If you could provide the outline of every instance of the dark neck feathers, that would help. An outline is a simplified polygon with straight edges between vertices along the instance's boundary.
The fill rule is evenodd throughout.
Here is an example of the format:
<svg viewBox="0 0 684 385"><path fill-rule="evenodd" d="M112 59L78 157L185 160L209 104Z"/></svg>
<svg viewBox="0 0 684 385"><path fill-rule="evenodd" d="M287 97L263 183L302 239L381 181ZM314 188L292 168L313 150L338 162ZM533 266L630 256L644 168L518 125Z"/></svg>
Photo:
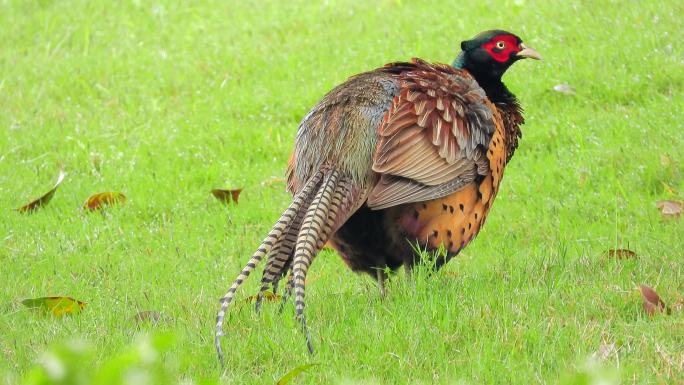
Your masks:
<svg viewBox="0 0 684 385"><path fill-rule="evenodd" d="M496 70L493 68L483 68L471 65L466 58L465 52L461 51L452 64L453 67L466 70L473 76L485 92L488 98L494 103L514 103L517 101L514 95L506 87L501 80L503 74L500 70Z"/></svg>
<svg viewBox="0 0 684 385"><path fill-rule="evenodd" d="M507 161L510 160L518 145L518 140L522 135L519 125L524 124L524 119L522 115L522 110L515 95L510 92L500 79L503 74L488 68L480 68L469 65L465 56L464 52L461 52L454 61L452 66L459 69L463 69L469 72L476 80L485 92L489 100L494 103L501 115L504 123L507 152Z"/></svg>

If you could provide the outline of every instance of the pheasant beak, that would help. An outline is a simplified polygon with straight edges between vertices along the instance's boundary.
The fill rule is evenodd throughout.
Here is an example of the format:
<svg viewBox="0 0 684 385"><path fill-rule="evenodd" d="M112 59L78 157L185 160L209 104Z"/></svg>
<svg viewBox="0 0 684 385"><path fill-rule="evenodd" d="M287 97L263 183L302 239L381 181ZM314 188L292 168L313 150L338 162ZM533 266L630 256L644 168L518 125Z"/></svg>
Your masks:
<svg viewBox="0 0 684 385"><path fill-rule="evenodd" d="M532 48L526 46L525 44L521 43L519 46L520 50L516 54L517 57L522 59L523 58L529 58L537 60L541 60L542 58L540 54L535 50Z"/></svg>

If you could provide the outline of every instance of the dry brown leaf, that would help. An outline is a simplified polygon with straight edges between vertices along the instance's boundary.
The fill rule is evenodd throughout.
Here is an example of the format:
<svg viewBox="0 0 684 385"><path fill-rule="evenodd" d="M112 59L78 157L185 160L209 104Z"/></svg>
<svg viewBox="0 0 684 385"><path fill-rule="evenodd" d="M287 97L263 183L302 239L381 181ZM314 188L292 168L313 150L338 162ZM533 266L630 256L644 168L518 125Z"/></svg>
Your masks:
<svg viewBox="0 0 684 385"><path fill-rule="evenodd" d="M238 198L243 189L234 189L230 190L224 189L213 189L211 192L214 197L222 202L227 204L231 202L238 203Z"/></svg>
<svg viewBox="0 0 684 385"><path fill-rule="evenodd" d="M85 308L86 303L70 297L54 296L49 297L44 297L22 300L22 304L29 308L42 309L56 316L62 316L66 314L73 314L78 313Z"/></svg>
<svg viewBox="0 0 684 385"><path fill-rule="evenodd" d="M643 307L647 314L650 316L667 311L669 312L665 303L661 299L654 289L647 285L641 283L640 288L641 295L643 300Z"/></svg>
<svg viewBox="0 0 684 385"><path fill-rule="evenodd" d="M444 274L452 278L459 278L459 274L457 272L451 271L445 271Z"/></svg>
<svg viewBox="0 0 684 385"><path fill-rule="evenodd" d="M135 323L139 325L143 323L148 322L156 326L160 322L166 321L167 317L160 313L156 311L147 310L145 311L141 311L134 315L134 319Z"/></svg>
<svg viewBox="0 0 684 385"><path fill-rule="evenodd" d="M52 189L40 197L21 207L17 209L19 212L26 213L30 213L36 210L40 207L47 204L51 200L55 193L58 187L62 182L66 174L63 170L60 170L60 173L56 182Z"/></svg>
<svg viewBox="0 0 684 385"><path fill-rule="evenodd" d="M609 257L617 258L618 259L633 258L637 257L637 255L634 251L627 249L622 248L620 249L610 249L606 251L606 255Z"/></svg>
<svg viewBox="0 0 684 385"><path fill-rule="evenodd" d="M557 92L569 95L575 95L575 88L569 85L565 84L558 84L553 87L553 90Z"/></svg>
<svg viewBox="0 0 684 385"><path fill-rule="evenodd" d="M656 203L657 208L660 209L662 215L666 217L679 217L684 209L684 205L681 201L667 200L663 200Z"/></svg>
<svg viewBox="0 0 684 385"><path fill-rule="evenodd" d="M126 196L122 193L118 192L101 192L103 193L98 193L91 196L87 199L83 206L83 210L92 210L90 211L101 209L106 206L113 205L119 203L123 204L126 200Z"/></svg>

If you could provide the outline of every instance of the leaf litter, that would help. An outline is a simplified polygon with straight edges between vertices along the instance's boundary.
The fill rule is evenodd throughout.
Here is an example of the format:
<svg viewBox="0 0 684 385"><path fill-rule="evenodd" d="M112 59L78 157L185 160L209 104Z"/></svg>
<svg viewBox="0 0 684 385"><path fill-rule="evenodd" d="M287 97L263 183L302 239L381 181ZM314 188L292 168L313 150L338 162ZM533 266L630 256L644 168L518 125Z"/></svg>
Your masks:
<svg viewBox="0 0 684 385"><path fill-rule="evenodd" d="M84 309L86 305L86 303L67 296L51 296L47 297L42 297L29 299L25 299L21 301L23 305L29 308L42 310L50 313L56 316L62 316L66 314L74 314L78 313Z"/></svg>
<svg viewBox="0 0 684 385"><path fill-rule="evenodd" d="M61 169L57 180L52 189L40 197L17 209L17 211L24 213L31 213L50 202L59 186L63 181L66 175L65 171Z"/></svg>

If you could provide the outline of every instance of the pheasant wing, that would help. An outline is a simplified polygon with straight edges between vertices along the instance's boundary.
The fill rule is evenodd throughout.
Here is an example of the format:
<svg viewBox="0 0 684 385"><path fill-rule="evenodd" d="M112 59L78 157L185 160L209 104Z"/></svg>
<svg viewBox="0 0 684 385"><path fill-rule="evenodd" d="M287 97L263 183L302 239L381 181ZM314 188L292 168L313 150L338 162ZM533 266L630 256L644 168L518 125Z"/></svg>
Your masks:
<svg viewBox="0 0 684 385"><path fill-rule="evenodd" d="M382 175L369 196L368 205L373 209L380 209L405 203L422 201L439 198L457 191L480 175L486 175L489 169L489 162L486 156L487 147L495 130L495 124L501 119L493 104L488 100L483 90L467 72L444 65L432 65L414 58L415 70L400 72L400 92L393 100L378 129L378 141L373 158L373 170ZM391 63L387 68L391 72Z"/></svg>

